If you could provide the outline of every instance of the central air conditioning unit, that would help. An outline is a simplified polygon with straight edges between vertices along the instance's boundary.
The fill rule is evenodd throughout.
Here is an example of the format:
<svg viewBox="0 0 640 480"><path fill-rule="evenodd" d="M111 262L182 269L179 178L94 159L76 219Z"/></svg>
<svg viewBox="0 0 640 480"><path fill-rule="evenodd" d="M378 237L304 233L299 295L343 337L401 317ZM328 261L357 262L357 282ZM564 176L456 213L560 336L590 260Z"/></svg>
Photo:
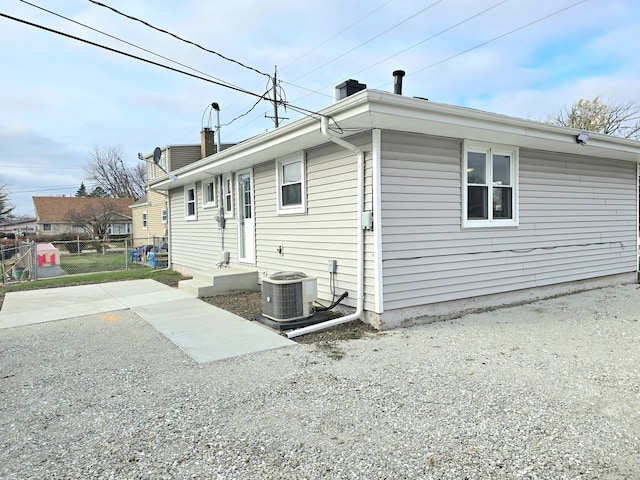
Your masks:
<svg viewBox="0 0 640 480"><path fill-rule="evenodd" d="M287 322L306 318L312 315L312 304L317 298L317 277L307 277L303 272L278 272L263 280L262 287L262 316L278 322Z"/></svg>

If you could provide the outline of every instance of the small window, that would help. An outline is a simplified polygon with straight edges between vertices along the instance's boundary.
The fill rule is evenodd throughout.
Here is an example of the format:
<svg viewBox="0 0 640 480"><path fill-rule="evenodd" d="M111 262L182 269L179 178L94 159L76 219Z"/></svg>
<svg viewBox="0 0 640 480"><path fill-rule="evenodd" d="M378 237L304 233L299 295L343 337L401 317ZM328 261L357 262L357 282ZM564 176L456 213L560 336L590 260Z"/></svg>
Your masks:
<svg viewBox="0 0 640 480"><path fill-rule="evenodd" d="M234 214L234 210L233 207L234 203L233 194L233 186L232 175L230 174L224 176L223 181L224 203L224 214L225 218L233 218Z"/></svg>
<svg viewBox="0 0 640 480"><path fill-rule="evenodd" d="M143 212L142 213L142 227L144 230L148 229L148 215L146 211L145 211Z"/></svg>
<svg viewBox="0 0 640 480"><path fill-rule="evenodd" d="M41 225L43 226L42 227L43 231L49 232L52 231L52 225L49 223L45 223Z"/></svg>
<svg viewBox="0 0 640 480"><path fill-rule="evenodd" d="M465 144L464 155L464 197L463 226L468 227L511 226L518 226L517 178L518 172L518 152L517 147L511 147L491 145Z"/></svg>
<svg viewBox="0 0 640 480"><path fill-rule="evenodd" d="M281 159L276 162L278 191L278 214L306 213L305 174L305 162L303 153L298 153Z"/></svg>
<svg viewBox="0 0 640 480"><path fill-rule="evenodd" d="M203 206L204 208L216 206L217 203L216 198L216 184L215 180L210 180L212 181L203 182Z"/></svg>
<svg viewBox="0 0 640 480"><path fill-rule="evenodd" d="M191 185L189 186L185 186L184 195L185 193L185 220L196 220L197 218L196 185Z"/></svg>
<svg viewBox="0 0 640 480"><path fill-rule="evenodd" d="M162 209L161 212L161 222L162 224L166 224L168 221L168 216L167 209Z"/></svg>

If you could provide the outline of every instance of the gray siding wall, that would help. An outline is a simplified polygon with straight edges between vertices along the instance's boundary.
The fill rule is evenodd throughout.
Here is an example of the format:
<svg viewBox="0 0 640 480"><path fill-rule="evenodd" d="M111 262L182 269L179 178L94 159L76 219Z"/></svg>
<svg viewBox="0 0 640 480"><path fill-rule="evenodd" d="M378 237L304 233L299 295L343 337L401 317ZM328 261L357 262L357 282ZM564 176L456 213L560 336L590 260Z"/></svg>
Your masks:
<svg viewBox="0 0 640 480"><path fill-rule="evenodd" d="M184 189L181 187L170 191L171 224L170 239L172 251L172 262L177 268L186 267L186 269L197 270L215 269L217 264L220 260L220 253L223 249L230 251L231 263L237 265L237 223L235 219L226 219L226 226L224 230L219 229L216 219L219 209L216 207L204 208L202 202L202 182L196 182L197 220L185 220Z"/></svg>
<svg viewBox="0 0 640 480"><path fill-rule="evenodd" d="M299 271L318 278L318 291L320 299L331 300L327 262L333 259L337 260L336 293L349 292L349 296L342 304L355 307L356 297L357 250L357 162L355 153L330 143L307 152L306 159L307 187L307 214L291 215L278 215L276 203L277 193L275 161L262 164L254 169L256 219L257 266L262 275L270 275L278 271ZM371 152L371 137L369 133L348 140ZM368 297L373 303L373 272L369 271L368 277L365 281L370 293ZM278 245L284 247L282 256L277 251ZM368 173L370 183L371 168L369 164ZM367 239L372 252L371 239ZM372 308L373 304L369 303L367 308Z"/></svg>
<svg viewBox="0 0 640 480"><path fill-rule="evenodd" d="M169 170L176 170L201 159L201 149L200 145L186 145L184 146L174 146L170 147L170 161Z"/></svg>
<svg viewBox="0 0 640 480"><path fill-rule="evenodd" d="M520 223L516 228L461 229L462 180L461 161L462 141L388 132L383 132L382 151L382 194L384 310L395 309L636 271L636 164L526 150L520 149L519 178Z"/></svg>

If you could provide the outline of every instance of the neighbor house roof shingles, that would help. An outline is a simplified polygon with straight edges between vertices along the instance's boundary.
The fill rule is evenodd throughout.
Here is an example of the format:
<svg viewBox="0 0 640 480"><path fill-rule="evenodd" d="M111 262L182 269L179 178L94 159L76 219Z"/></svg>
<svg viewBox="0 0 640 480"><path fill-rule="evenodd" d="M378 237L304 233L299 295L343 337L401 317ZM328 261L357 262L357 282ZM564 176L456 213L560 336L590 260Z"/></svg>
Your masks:
<svg viewBox="0 0 640 480"><path fill-rule="evenodd" d="M131 218L131 213L129 207L136 200L132 198L114 198L92 197L32 197L35 211L38 223L66 223L65 217L67 213L72 210L80 210L87 205L99 205L105 201L112 203L118 213L128 218Z"/></svg>

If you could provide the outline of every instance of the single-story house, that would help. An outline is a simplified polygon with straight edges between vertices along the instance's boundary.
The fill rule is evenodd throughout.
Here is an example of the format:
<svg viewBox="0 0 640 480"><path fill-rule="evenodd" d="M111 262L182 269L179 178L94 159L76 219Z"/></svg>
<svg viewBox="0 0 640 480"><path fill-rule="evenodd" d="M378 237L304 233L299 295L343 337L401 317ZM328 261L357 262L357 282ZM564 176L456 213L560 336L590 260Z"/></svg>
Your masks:
<svg viewBox="0 0 640 480"><path fill-rule="evenodd" d="M8 219L0 224L0 233L12 233L16 235L30 235L35 234L36 228L36 218L22 218L20 219Z"/></svg>
<svg viewBox="0 0 640 480"><path fill-rule="evenodd" d="M87 233L87 229L73 224L73 217L80 218L84 217L88 220L94 218L105 217L108 222L106 233L114 235L131 235L131 219L129 206L136 200L131 198L78 197L54 197L32 197L36 216L36 233L40 235L77 234ZM104 223L101 219L98 223ZM95 230L93 234L99 234Z"/></svg>
<svg viewBox="0 0 640 480"><path fill-rule="evenodd" d="M379 329L456 316L469 311L607 285L637 281L638 183L639 142L480 111L374 90L366 89L340 99L327 108L184 167L151 182L150 189L168 192L170 223L170 260L174 269L189 274L226 265L256 271L261 280L279 271L299 271L316 278L319 299L328 302L346 290L348 297L341 303Z"/></svg>

